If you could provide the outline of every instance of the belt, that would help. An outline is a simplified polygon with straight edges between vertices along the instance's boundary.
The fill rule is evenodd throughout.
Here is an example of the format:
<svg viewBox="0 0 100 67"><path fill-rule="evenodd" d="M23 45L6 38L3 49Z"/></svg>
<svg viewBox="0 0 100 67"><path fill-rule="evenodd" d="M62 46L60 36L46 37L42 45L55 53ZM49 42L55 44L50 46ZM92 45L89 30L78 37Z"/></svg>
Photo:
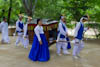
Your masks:
<svg viewBox="0 0 100 67"><path fill-rule="evenodd" d="M24 31L15 31L18 33L22 33Z"/></svg>

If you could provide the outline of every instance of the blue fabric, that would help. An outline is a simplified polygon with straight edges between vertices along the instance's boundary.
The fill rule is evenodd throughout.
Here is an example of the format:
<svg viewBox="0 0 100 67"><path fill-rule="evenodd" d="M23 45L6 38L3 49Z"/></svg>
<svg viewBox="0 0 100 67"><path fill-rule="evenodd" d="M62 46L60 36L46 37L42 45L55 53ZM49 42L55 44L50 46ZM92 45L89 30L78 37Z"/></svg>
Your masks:
<svg viewBox="0 0 100 67"><path fill-rule="evenodd" d="M71 43L69 42L67 44L67 49L71 49ZM66 40L69 41L70 41L70 40L67 36Z"/></svg>
<svg viewBox="0 0 100 67"><path fill-rule="evenodd" d="M26 35L28 35L28 31L27 29Z"/></svg>
<svg viewBox="0 0 100 67"><path fill-rule="evenodd" d="M67 49L71 49L71 45L70 42L68 42L67 45ZM62 26L65 32L66 29L64 25L62 23ZM65 38L65 36L64 35L60 35L60 38ZM67 36L66 40L69 41L70 41L68 37Z"/></svg>
<svg viewBox="0 0 100 67"><path fill-rule="evenodd" d="M83 36L84 26L80 21L81 24L80 29L79 28L78 33L76 37L74 37L80 40L82 40Z"/></svg>
<svg viewBox="0 0 100 67"><path fill-rule="evenodd" d="M18 33L23 33L20 31L15 31Z"/></svg>
<svg viewBox="0 0 100 67"><path fill-rule="evenodd" d="M22 22L21 24L19 21L19 26L23 31L24 26Z"/></svg>
<svg viewBox="0 0 100 67"><path fill-rule="evenodd" d="M65 36L61 34L60 33L60 38L65 38ZM66 29L64 25L62 24L63 29L65 32Z"/></svg>
<svg viewBox="0 0 100 67"><path fill-rule="evenodd" d="M71 49L71 43L69 42L67 44L67 49ZM65 38L65 36L61 34L60 33L60 38ZM64 25L62 23L63 30L66 31L66 29ZM66 40L69 41L70 41L70 40L67 36ZM61 31L58 31L58 35L59 33Z"/></svg>
<svg viewBox="0 0 100 67"><path fill-rule="evenodd" d="M65 38L65 35L61 34L60 33L60 38ZM62 24L63 29L65 32L66 29L64 25ZM58 31L58 35L60 32L61 31Z"/></svg>
<svg viewBox="0 0 100 67"><path fill-rule="evenodd" d="M60 38L65 38L65 36L61 34L60 33Z"/></svg>
<svg viewBox="0 0 100 67"><path fill-rule="evenodd" d="M38 39L36 35L34 35L34 39L33 42L32 47L29 54L29 59L31 59L33 61L39 61L44 62L49 60L50 58L49 50L48 45L48 43L44 34L40 34L41 40L42 38L42 43L44 44L40 45Z"/></svg>
<svg viewBox="0 0 100 67"><path fill-rule="evenodd" d="M66 29L64 25L62 23L62 26L64 30L65 32L66 30Z"/></svg>

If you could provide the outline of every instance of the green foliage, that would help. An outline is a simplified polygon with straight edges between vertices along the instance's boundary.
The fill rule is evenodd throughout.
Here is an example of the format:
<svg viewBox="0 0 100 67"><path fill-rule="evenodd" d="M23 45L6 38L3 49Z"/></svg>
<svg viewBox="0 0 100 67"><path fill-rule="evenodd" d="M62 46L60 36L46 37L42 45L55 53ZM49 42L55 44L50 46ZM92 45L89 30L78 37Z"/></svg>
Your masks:
<svg viewBox="0 0 100 67"><path fill-rule="evenodd" d="M22 9L22 5L20 1L21 0L11 0L13 1L12 6L12 10L11 15L10 24L15 24L16 21L18 17L18 15L21 11L24 12L23 7ZM10 0L0 0L0 21L2 21L2 17L5 16L8 18L8 13Z"/></svg>
<svg viewBox="0 0 100 67"><path fill-rule="evenodd" d="M95 21L100 22L99 18L100 19L99 15L100 17L100 0L37 0L36 6L34 11L31 16L34 18L42 18L51 19L55 19L59 20L59 16L62 14L64 14L66 17L66 21L68 22L69 26L71 26L70 23L72 20L79 21L81 17L82 16L86 14L89 14L90 15L90 19L91 21ZM22 1L23 0L13 0L12 7L11 17L10 21L11 25L12 23L13 25L18 18L18 14L20 13L24 13L22 14L27 15L29 14ZM8 12L9 8L10 0L0 0L0 19L1 21L3 16L9 17L8 16ZM30 7L29 11L30 10L31 11L32 9L30 8L34 5L35 0L27 0L28 2L27 1L27 6L29 6ZM29 5L31 5L31 4L32 1L32 6Z"/></svg>

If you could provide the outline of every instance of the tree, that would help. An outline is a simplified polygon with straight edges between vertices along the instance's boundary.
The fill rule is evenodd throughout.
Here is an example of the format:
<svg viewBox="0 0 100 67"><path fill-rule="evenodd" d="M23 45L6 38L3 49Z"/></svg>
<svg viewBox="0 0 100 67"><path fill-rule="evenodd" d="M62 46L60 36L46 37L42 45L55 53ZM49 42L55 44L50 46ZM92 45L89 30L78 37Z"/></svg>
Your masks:
<svg viewBox="0 0 100 67"><path fill-rule="evenodd" d="M12 10L12 0L10 0L10 4L8 12L8 21L7 19L8 23L9 25L10 19L10 18Z"/></svg>
<svg viewBox="0 0 100 67"><path fill-rule="evenodd" d="M91 8L92 8L91 5L89 5L88 6L88 1L89 3L90 4L91 4L89 1L89 0L74 0L66 1L68 0L63 0L64 2L64 6L62 6L68 10L66 11L69 11L72 15L74 20L75 19L77 21L79 21L81 17L85 14L86 14L86 11Z"/></svg>
<svg viewBox="0 0 100 67"><path fill-rule="evenodd" d="M34 17L36 17L37 19L37 17L49 19L59 19L59 17L61 13L62 8L58 6L60 4L58 2L61 0L41 0L40 2L39 0L36 6L36 9L34 13L35 14Z"/></svg>
<svg viewBox="0 0 100 67"><path fill-rule="evenodd" d="M36 5L38 0L22 0L23 5L26 11L27 15L32 17L34 13Z"/></svg>

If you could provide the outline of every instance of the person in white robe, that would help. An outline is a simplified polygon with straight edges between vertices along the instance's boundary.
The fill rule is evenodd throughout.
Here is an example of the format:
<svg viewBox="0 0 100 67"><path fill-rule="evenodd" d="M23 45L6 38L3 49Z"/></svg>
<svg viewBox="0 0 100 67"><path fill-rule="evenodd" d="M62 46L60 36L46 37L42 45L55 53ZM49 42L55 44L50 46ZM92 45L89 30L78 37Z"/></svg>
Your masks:
<svg viewBox="0 0 100 67"><path fill-rule="evenodd" d="M77 59L81 57L79 55L81 51L84 47L83 37L84 31L88 30L90 28L84 28L84 24L83 23L87 21L88 21L89 17L88 16L84 16L79 20L81 21L77 23L75 30L74 37L74 42L75 40L74 44L73 53L73 58Z"/></svg>
<svg viewBox="0 0 100 67"><path fill-rule="evenodd" d="M28 17L28 20L25 26L24 27L24 48L28 48L29 42L29 38L28 35L29 37L28 30L28 24L32 21L32 17Z"/></svg>
<svg viewBox="0 0 100 67"><path fill-rule="evenodd" d="M20 42L22 43L23 46L24 44L24 40L23 36L24 32L24 25L23 20L22 22L23 16L21 15L19 15L19 18L17 22L16 23L16 31L18 36L16 41L16 45L17 47Z"/></svg>
<svg viewBox="0 0 100 67"><path fill-rule="evenodd" d="M10 40L8 34L8 25L7 20L4 16L3 19L3 20L0 24L0 26L2 34L2 38L1 42L4 43L10 43Z"/></svg>
<svg viewBox="0 0 100 67"><path fill-rule="evenodd" d="M60 57L62 55L61 52L61 47L63 50L63 54L66 54L64 55L69 54L71 53L69 51L68 53L67 46L67 40L66 39L68 35L68 30L65 23L65 17L63 16L61 16L60 22L58 26L58 33L56 46L57 50L57 53ZM64 42L58 42L60 41L66 41Z"/></svg>

